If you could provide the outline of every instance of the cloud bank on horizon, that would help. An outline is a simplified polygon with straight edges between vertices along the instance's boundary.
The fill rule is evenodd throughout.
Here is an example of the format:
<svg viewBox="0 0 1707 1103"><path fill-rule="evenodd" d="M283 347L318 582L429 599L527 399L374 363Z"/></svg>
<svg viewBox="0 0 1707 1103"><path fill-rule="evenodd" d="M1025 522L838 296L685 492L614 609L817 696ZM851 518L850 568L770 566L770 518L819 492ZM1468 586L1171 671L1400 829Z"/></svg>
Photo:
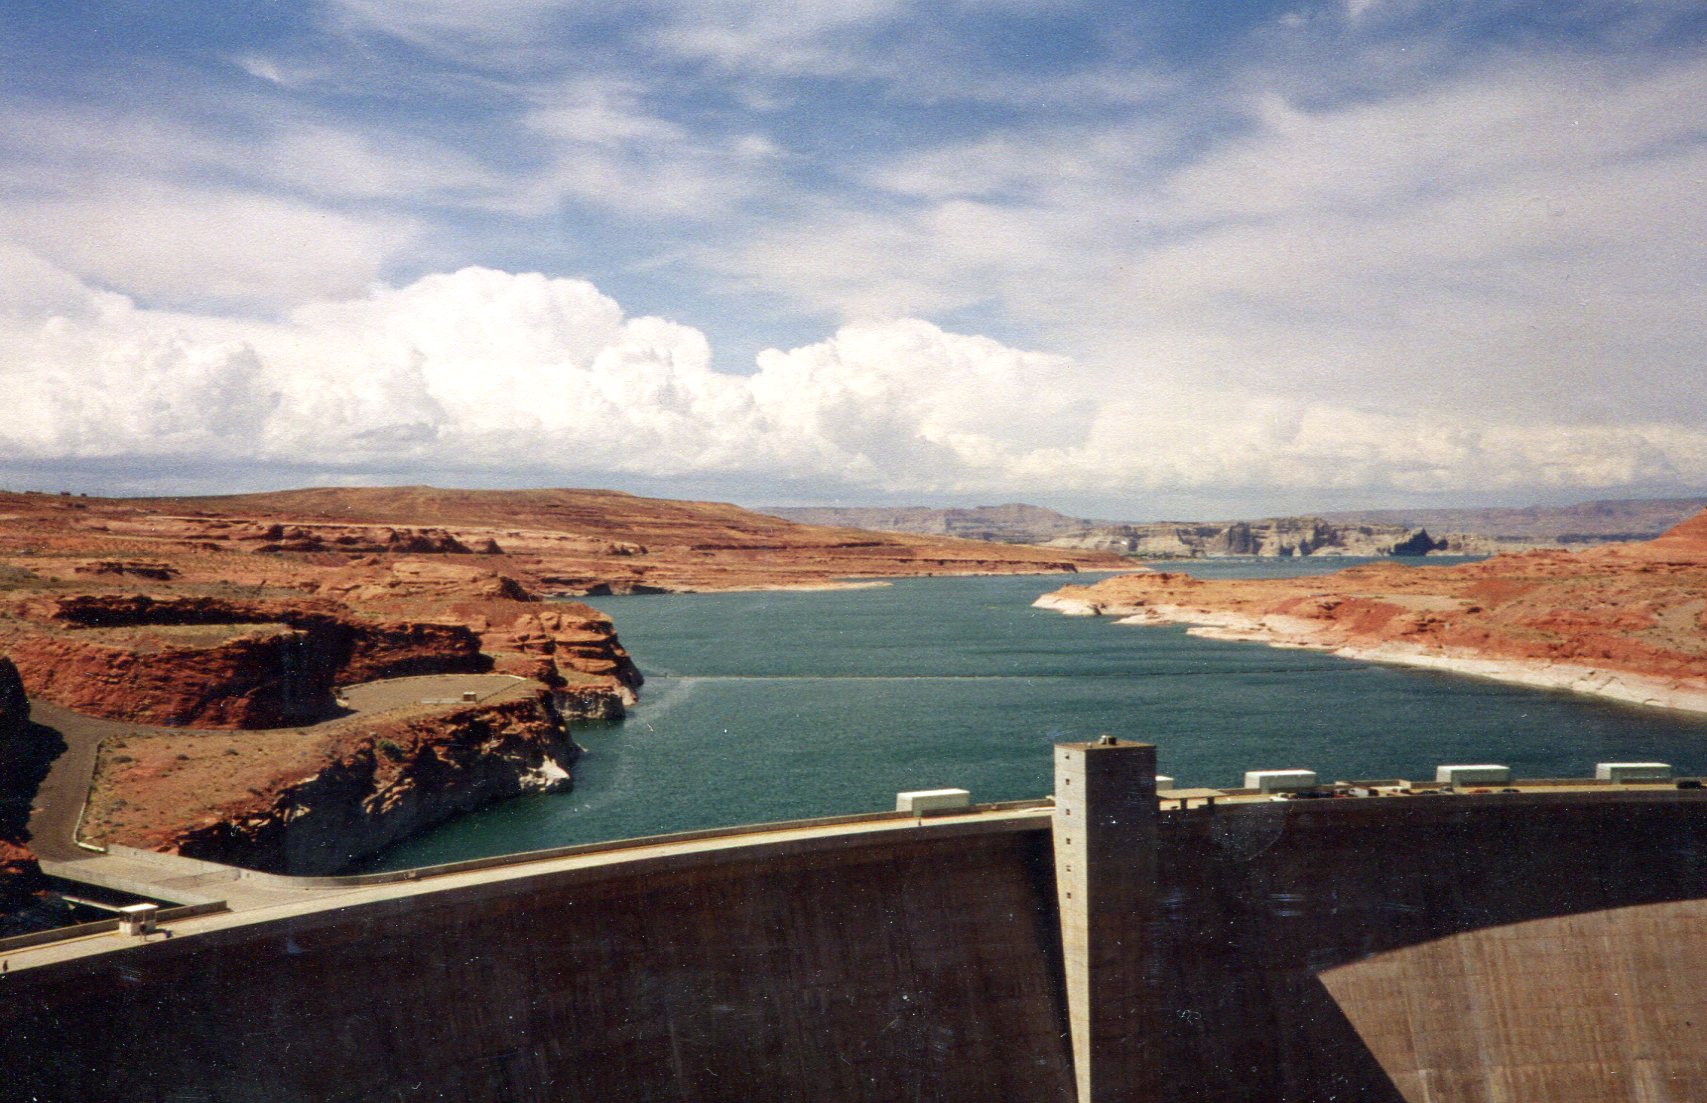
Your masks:
<svg viewBox="0 0 1707 1103"><path fill-rule="evenodd" d="M1707 124L1707 17L1692 3L1298 3L1125 5L1027 0L670 3L663 0L323 0L294 14L252 13L186 0L139 14L30 3L7 13L0 121L0 377L13 415L0 421L0 480L50 489L207 491L341 481L599 485L747 501L960 502L1019 499L1121 516L1672 493L1707 488Z"/></svg>

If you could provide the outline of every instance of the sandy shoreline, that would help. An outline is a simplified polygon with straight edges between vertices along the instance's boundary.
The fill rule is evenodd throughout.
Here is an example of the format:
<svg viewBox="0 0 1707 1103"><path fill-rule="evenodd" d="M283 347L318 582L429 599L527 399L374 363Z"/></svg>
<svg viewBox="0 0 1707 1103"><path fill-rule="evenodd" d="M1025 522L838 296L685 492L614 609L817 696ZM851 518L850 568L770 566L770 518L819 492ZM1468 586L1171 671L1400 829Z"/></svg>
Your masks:
<svg viewBox="0 0 1707 1103"><path fill-rule="evenodd" d="M1118 616L1117 624L1145 625L1184 624L1190 634L1207 638L1259 643L1276 647L1322 651L1342 658L1433 670L1534 688L1596 696L1630 704L1707 715L1707 687L1633 672L1566 663L1507 658L1493 658L1463 650L1441 651L1400 643L1350 643L1325 640L1318 624L1305 618L1250 615L1171 605L1149 605L1133 610L1048 593L1035 601L1034 606L1076 616Z"/></svg>

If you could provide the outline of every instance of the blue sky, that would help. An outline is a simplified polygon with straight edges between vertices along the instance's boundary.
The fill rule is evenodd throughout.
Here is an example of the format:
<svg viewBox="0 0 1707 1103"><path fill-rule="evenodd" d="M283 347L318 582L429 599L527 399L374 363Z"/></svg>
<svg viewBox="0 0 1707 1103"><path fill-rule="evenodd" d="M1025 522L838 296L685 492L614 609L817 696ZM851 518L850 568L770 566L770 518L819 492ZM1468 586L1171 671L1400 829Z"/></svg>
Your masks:
<svg viewBox="0 0 1707 1103"><path fill-rule="evenodd" d="M93 4L13 2L0 9L0 369L15 415L0 422L0 483L20 488L195 492L336 482L602 486L745 502L970 504L1021 499L1106 517L1224 516L1402 504L1509 503L1698 491L1707 485L1707 17L1696 2L1068 4L1045 0L703 0L463 0Z"/></svg>

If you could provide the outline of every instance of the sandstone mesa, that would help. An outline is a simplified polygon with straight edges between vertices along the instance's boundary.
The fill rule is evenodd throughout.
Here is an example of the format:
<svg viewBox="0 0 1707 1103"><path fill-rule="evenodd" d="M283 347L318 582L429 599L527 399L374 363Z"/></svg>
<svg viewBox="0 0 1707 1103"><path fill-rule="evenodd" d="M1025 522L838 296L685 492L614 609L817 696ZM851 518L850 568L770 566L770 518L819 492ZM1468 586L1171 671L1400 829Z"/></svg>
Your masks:
<svg viewBox="0 0 1707 1103"><path fill-rule="evenodd" d="M1541 550L1499 556L1476 563L1422 570L1393 564L1368 564L1328 575L1274 580L1201 580L1182 573L1152 572L1110 578L1090 586L1069 586L1043 596L1035 604L1070 614L1117 616L1132 624L1187 623L1196 634L1329 651L1346 657L1441 669L1545 688L1583 692L1639 704L1707 713L1707 513L1698 514L1651 541L1608 545L1577 552Z"/></svg>

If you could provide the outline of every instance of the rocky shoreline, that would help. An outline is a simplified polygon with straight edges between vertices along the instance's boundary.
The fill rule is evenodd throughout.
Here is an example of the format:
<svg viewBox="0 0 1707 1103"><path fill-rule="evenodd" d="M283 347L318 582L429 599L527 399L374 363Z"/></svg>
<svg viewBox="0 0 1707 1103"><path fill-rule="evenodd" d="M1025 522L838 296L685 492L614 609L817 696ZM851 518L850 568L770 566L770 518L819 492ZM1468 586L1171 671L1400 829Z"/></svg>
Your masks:
<svg viewBox="0 0 1707 1103"><path fill-rule="evenodd" d="M302 875L339 874L401 841L491 803L521 795L560 790L572 784L571 766L579 753L548 691L431 715L396 718L376 717L359 733L335 739L324 753L325 763L313 773L219 805L190 827L131 832L114 841L275 873Z"/></svg>
<svg viewBox="0 0 1707 1103"><path fill-rule="evenodd" d="M1434 653L1391 645L1362 648L1344 645L1333 652L1345 658L1435 670L1533 688L1582 694L1642 706L1707 715L1707 686L1622 671L1597 668L1577 664L1491 659L1471 654Z"/></svg>
<svg viewBox="0 0 1707 1103"><path fill-rule="evenodd" d="M1547 690L1583 694L1641 706L1707 714L1707 685L1576 663L1534 659L1495 658L1467 649L1430 649L1422 645L1393 642L1360 644L1334 641L1318 626L1301 617L1255 616L1156 604L1131 613L1075 599L1043 595L1033 605L1067 615L1088 616L1113 615L1119 625L1185 625L1190 635L1233 642L1252 642L1274 647L1321 651L1346 659L1425 669Z"/></svg>
<svg viewBox="0 0 1707 1103"><path fill-rule="evenodd" d="M1203 580L1179 573L1149 572L1064 588L1036 599L1035 606L1070 615L1113 616L1125 625L1184 624L1193 635L1328 652L1346 658L1435 670L1536 688L1590 695L1629 704L1707 714L1707 513L1683 523L1657 539L1572 553L1543 551L1494 557L1477 564L1423 570L1376 564L1303 579Z"/></svg>

